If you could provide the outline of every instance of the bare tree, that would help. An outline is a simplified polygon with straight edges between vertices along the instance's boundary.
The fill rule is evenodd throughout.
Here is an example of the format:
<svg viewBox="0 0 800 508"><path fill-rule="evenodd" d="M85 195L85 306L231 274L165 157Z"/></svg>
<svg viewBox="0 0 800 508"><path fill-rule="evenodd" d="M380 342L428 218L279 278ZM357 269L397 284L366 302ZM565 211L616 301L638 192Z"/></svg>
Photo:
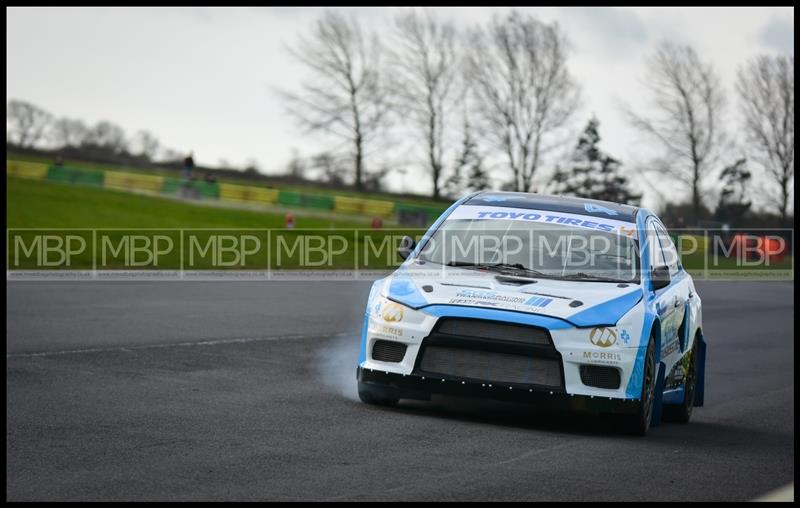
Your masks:
<svg viewBox="0 0 800 508"><path fill-rule="evenodd" d="M458 82L461 71L460 59L456 49L457 33L451 22L439 22L428 11L424 16L413 11L400 15L395 19L396 50L392 51L393 92L397 100L398 111L411 125L424 142L426 163L431 177L434 199L440 196L442 174L445 166L446 138L453 110L457 105L461 91Z"/></svg>
<svg viewBox="0 0 800 508"><path fill-rule="evenodd" d="M513 173L512 188L519 191L532 190L533 178L547 151L554 147L557 135L567 124L579 103L580 89L566 68L568 42L557 24L545 24L528 15L513 11L503 19L496 15L487 26L471 31L467 57L470 85L475 97L477 109L485 124L484 129L497 148L502 151Z"/></svg>
<svg viewBox="0 0 800 508"><path fill-rule="evenodd" d="M287 165L287 175L297 179L306 179L307 166L306 162L300 155L297 149L292 149L292 157Z"/></svg>
<svg viewBox="0 0 800 508"><path fill-rule="evenodd" d="M146 130L140 130L134 135L131 148L134 153L145 158L149 161L153 161L159 152L161 146L159 141L154 134Z"/></svg>
<svg viewBox="0 0 800 508"><path fill-rule="evenodd" d="M665 42L659 45L649 65L645 85L649 91L652 114L645 116L626 110L631 123L659 144L665 153L659 159L653 171L662 177L667 176L690 188L692 198L692 207L695 221L703 214L702 200L704 193L703 181L714 169L724 142L721 120L725 104L724 94L719 78L711 65L702 61L691 46L679 46Z"/></svg>
<svg viewBox="0 0 800 508"><path fill-rule="evenodd" d="M312 157L310 167L317 172L322 180L336 187L343 187L345 183L344 169L340 163L334 155L328 152L322 152Z"/></svg>
<svg viewBox="0 0 800 508"><path fill-rule="evenodd" d="M84 143L87 137L89 129L84 122L78 119L66 118L59 118L53 124L50 134L55 146L60 148L69 147L78 147Z"/></svg>
<svg viewBox="0 0 800 508"><path fill-rule="evenodd" d="M108 121L101 121L91 128L86 137L84 145L89 145L102 148L116 154L121 154L127 151L128 145L124 130L120 126Z"/></svg>
<svg viewBox="0 0 800 508"><path fill-rule="evenodd" d="M759 163L776 183L779 189L777 204L783 223L787 218L793 182L794 168L794 58L785 56L772 57L763 55L752 60L739 69L736 87L739 95L751 157Z"/></svg>
<svg viewBox="0 0 800 508"><path fill-rule="evenodd" d="M47 130L51 125L53 118L51 114L39 107L29 102L18 100L10 100L7 105L7 140L22 148L26 148L33 147L45 139Z"/></svg>
<svg viewBox="0 0 800 508"><path fill-rule="evenodd" d="M323 131L341 140L351 147L356 188L362 189L364 185L366 146L370 144L383 129L388 118L388 102L379 71L382 45L374 33L365 34L355 19L333 11L327 11L317 22L309 38L301 37L296 49L289 50L313 75L302 85L300 93L280 92L288 104L289 113L297 119L301 125L311 131Z"/></svg>
<svg viewBox="0 0 800 508"><path fill-rule="evenodd" d="M490 188L489 178L484 165L484 157L479 147L467 114L465 106L462 121L462 134L460 147L453 165L453 170L443 186L450 197L459 196L466 191L476 191Z"/></svg>

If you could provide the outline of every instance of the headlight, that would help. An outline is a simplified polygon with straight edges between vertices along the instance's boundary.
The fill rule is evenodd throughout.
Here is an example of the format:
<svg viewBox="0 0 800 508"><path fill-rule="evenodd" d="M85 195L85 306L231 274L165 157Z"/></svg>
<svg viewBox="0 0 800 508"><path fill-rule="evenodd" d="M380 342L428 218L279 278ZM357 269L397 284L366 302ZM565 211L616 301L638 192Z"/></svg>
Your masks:
<svg viewBox="0 0 800 508"><path fill-rule="evenodd" d="M423 312L415 310L407 306L382 296L376 299L370 310L370 316L371 320L393 326L401 326L411 324L420 324L429 316Z"/></svg>

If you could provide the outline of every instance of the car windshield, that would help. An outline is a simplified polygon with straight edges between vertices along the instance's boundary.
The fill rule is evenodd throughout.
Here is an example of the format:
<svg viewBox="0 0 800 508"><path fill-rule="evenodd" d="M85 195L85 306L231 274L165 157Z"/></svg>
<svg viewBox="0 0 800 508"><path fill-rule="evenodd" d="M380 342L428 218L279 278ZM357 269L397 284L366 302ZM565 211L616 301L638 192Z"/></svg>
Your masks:
<svg viewBox="0 0 800 508"><path fill-rule="evenodd" d="M419 259L444 265L497 271L527 277L535 277L594 282L620 282L639 283L638 241L630 235L549 223L512 220L476 219L454 219L445 221L435 232L419 253Z"/></svg>

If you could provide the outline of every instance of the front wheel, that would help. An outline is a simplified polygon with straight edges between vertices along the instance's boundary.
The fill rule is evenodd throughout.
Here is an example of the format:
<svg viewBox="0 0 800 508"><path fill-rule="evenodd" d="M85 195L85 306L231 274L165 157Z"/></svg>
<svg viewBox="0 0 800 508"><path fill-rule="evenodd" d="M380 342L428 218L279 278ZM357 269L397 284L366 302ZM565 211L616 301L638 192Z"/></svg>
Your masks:
<svg viewBox="0 0 800 508"><path fill-rule="evenodd" d="M370 405L391 406L397 405L400 399L386 396L380 389L360 382L358 384L358 394L361 401Z"/></svg>
<svg viewBox="0 0 800 508"><path fill-rule="evenodd" d="M632 434L644 437L649 429L652 416L655 394L656 374L655 347L653 337L651 337L648 344L645 358L641 396L636 413L626 416L626 426L628 431Z"/></svg>

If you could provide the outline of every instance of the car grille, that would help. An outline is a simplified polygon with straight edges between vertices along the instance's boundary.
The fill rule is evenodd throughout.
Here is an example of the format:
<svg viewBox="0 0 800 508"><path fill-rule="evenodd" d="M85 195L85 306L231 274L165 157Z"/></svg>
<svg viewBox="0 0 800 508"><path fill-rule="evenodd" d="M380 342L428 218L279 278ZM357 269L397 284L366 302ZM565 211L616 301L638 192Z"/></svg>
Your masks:
<svg viewBox="0 0 800 508"><path fill-rule="evenodd" d="M545 329L521 325L475 319L445 318L438 325L437 332L443 334L488 339L503 340L527 344L537 344L546 345L550 344L549 334Z"/></svg>
<svg viewBox="0 0 800 508"><path fill-rule="evenodd" d="M606 389L619 389L621 381L619 369L612 367L608 367L581 365L579 370L582 383L587 386Z"/></svg>
<svg viewBox="0 0 800 508"><path fill-rule="evenodd" d="M374 344L372 350L372 359L385 362L398 363L402 361L406 353L407 345L402 343L392 341L378 340Z"/></svg>
<svg viewBox="0 0 800 508"><path fill-rule="evenodd" d="M549 358L540 358L515 354L433 345L425 347L419 367L423 372L463 378L499 382L542 385L547 386L561 386L560 360Z"/></svg>

